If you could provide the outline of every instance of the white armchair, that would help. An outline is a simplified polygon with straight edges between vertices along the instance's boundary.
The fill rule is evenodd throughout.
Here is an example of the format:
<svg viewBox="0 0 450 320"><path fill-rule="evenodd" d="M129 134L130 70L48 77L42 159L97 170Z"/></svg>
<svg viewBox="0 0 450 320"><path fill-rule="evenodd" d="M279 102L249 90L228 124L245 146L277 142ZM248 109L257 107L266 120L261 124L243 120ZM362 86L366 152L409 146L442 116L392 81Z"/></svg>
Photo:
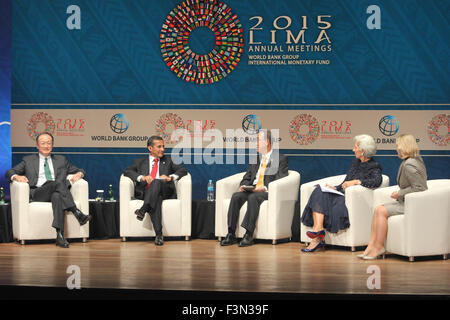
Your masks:
<svg viewBox="0 0 450 320"><path fill-rule="evenodd" d="M289 238L292 236L291 228L294 212L295 204L298 198L298 190L300 182L300 175L298 172L289 170L288 176L269 183L268 188L268 200L264 201L261 205L258 218L254 232L253 237L257 239L266 239L271 240L274 245L278 239ZM242 172L220 180L216 184L215 234L220 239L228 234L228 224L227 220L228 210L232 196L239 188L239 184L246 172ZM247 202L242 207L239 215L237 232L236 237L241 238L245 233L245 229L240 226L244 218L247 207Z"/></svg>
<svg viewBox="0 0 450 320"><path fill-rule="evenodd" d="M347 188L345 194L345 203L348 211L350 227L335 234L327 232L325 238L327 244L349 247L355 252L357 246L363 246L368 244L370 239L371 224L373 213L373 194L374 190L357 185ZM345 174L325 178L318 180L309 182L301 185L300 190L300 215L302 215L310 197L317 184L339 185L346 178ZM311 240L306 234L307 231L312 231L312 227L307 227L301 223L300 231L301 235L301 242L309 243ZM389 186L389 176L383 175L383 179L380 188Z"/></svg>
<svg viewBox="0 0 450 320"><path fill-rule="evenodd" d="M409 261L414 261L414 257L421 256L442 255L445 260L450 250L450 179L427 180L428 190L420 192L409 193L405 197L405 201L404 214L389 217L388 222L388 231L385 246L386 252L409 257ZM392 187L380 189L374 192L373 206L375 207L379 205L396 201L389 196L394 192L400 189L397 185Z"/></svg>
<svg viewBox="0 0 450 320"><path fill-rule="evenodd" d="M52 239L56 238L56 231L52 226L53 218L53 214L51 202L43 202L29 201L30 188L28 183L13 181L10 186L11 194L11 205L13 229L13 236L23 244L28 240L37 240ZM83 179L80 179L72 185L70 190L77 208L87 215L89 214L89 202L88 197L89 193L88 186L88 182ZM73 214L66 214L64 233L64 238L82 238L85 243L89 235L89 222L81 226ZM66 179L70 179L73 175L69 175Z"/></svg>
<svg viewBox="0 0 450 320"><path fill-rule="evenodd" d="M192 181L189 173L177 181L175 181L175 185L177 194L177 199L167 199L162 201L162 231L164 236L184 236L186 240L189 240L191 233L191 225L192 187ZM151 237L156 235L150 217L147 213L142 221L138 221L134 212L143 206L143 200L134 199L134 190L135 186L133 181L126 176L122 175L120 179L120 235L125 242L127 237Z"/></svg>

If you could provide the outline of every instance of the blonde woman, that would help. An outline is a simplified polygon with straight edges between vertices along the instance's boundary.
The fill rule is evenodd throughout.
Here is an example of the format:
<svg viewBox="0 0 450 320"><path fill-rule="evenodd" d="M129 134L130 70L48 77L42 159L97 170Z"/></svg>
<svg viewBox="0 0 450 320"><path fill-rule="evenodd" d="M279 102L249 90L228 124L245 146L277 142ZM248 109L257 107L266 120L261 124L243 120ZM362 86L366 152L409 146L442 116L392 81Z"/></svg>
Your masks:
<svg viewBox="0 0 450 320"><path fill-rule="evenodd" d="M403 160L399 168L397 178L397 182L400 189L392 193L390 197L398 201L393 203L389 203L382 205L376 207L373 215L370 241L364 253L357 257L368 260L377 258L385 253L384 244L386 238L388 226L388 219L390 216L404 214L404 199L406 194L416 192L427 190L427 177L425 165L419 153L419 149L415 138L409 134L399 136L397 143L397 149L398 157Z"/></svg>

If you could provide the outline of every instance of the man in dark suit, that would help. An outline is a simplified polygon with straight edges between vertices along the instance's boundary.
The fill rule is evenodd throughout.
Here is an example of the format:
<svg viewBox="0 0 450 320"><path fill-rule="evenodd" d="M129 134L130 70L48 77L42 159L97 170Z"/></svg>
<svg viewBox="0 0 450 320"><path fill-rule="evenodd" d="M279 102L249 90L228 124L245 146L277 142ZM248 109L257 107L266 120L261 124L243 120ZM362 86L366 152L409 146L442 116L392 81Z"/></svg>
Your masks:
<svg viewBox="0 0 450 320"><path fill-rule="evenodd" d="M70 192L71 182L74 183L80 179L85 175L85 171L74 166L62 155L51 155L55 138L49 133L45 132L40 134L36 138L36 146L39 152L38 154L30 155L23 158L22 162L6 172L6 178L10 181L24 182L30 184L30 200L42 202L51 202L52 204L54 219L52 225L56 230L57 234L56 241L56 245L64 248L68 248L69 244L63 235L64 231L65 211L70 211L75 215L81 226L91 220L91 216L84 215L76 206ZM74 174L69 183L67 179L68 174Z"/></svg>
<svg viewBox="0 0 450 320"><path fill-rule="evenodd" d="M155 245L163 245L162 224L162 214L161 209L163 199L176 199L176 191L174 181L179 179L186 175L187 171L183 166L175 164L170 157L164 156L164 142L162 138L158 136L151 136L147 142L147 147L149 151L149 157L135 160L132 165L125 169L124 174L136 183L135 188L135 198L144 200L143 206L139 209L135 211L138 220L142 221L146 213L149 213L156 234L155 241Z"/></svg>
<svg viewBox="0 0 450 320"><path fill-rule="evenodd" d="M279 179L288 175L288 160L286 156L279 154L277 150L272 150L272 139L270 130L262 130L258 133L257 144L257 151L259 155L257 163L250 165L240 184L239 191L233 194L228 211L228 233L225 239L220 242L223 247L237 243L235 232L240 210L243 204L247 201L247 210L241 226L247 230L239 244L240 248L253 245L253 234L258 216L261 203L268 199L268 184L273 181ZM253 186L254 190L246 191L243 186Z"/></svg>

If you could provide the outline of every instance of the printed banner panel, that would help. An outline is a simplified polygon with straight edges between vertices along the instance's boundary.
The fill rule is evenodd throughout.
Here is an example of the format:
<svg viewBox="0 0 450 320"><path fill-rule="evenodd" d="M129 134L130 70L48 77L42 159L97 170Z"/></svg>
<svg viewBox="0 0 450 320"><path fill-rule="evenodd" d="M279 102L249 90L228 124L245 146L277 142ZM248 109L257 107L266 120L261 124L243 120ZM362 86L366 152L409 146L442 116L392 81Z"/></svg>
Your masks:
<svg viewBox="0 0 450 320"><path fill-rule="evenodd" d="M267 104L448 104L450 100L450 87L448 27L449 1L437 0L276 0L167 0L163 1L125 0L41 0L37 1L12 1L13 27L13 56L12 103L118 103Z"/></svg>
<svg viewBox="0 0 450 320"><path fill-rule="evenodd" d="M450 114L437 110L430 111L424 110L285 110L204 110L180 109L176 110L160 109L147 110L87 109L13 109L11 115L14 125L12 129L12 147L26 147L35 146L35 135L46 130L55 136L57 146L77 148L83 147L120 148L137 148L144 147L148 138L152 135L160 135L165 139L166 147L175 147L180 140L173 140L172 133L178 128L186 131L183 137L189 140L192 146L233 148L255 142L256 134L260 129L275 129L273 137L281 149L351 149L354 135L369 134L375 138L379 149L395 149L396 138L402 133L412 133L417 139L422 150L449 150L450 141L449 128Z"/></svg>

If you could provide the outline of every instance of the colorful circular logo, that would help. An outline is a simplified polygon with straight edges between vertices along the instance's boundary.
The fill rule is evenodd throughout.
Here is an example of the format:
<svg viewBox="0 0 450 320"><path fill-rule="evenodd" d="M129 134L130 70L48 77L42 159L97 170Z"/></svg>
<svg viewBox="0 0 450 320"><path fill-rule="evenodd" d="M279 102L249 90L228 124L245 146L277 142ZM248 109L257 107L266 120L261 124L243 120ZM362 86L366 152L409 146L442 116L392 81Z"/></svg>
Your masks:
<svg viewBox="0 0 450 320"><path fill-rule="evenodd" d="M169 143L173 141L171 141L171 136L172 132L176 130L181 128L185 128L185 126L184 122L181 117L174 113L166 113L165 115L164 113L156 123L156 131L158 135L162 137L165 143ZM169 126L173 126L173 130L170 132L168 132Z"/></svg>
<svg viewBox="0 0 450 320"><path fill-rule="evenodd" d="M27 130L28 134L31 139L35 140L37 136L38 135L43 132L48 132L53 135L55 130L56 126L54 121L50 115L44 112L39 112L34 114L33 114L32 118L28 121L27 126ZM41 125L39 124L43 124L43 130Z"/></svg>
<svg viewBox="0 0 450 320"><path fill-rule="evenodd" d="M395 117L390 115L385 115L379 122L379 129L382 134L386 136L392 136L396 134L399 130L400 127L399 122Z"/></svg>
<svg viewBox="0 0 450 320"><path fill-rule="evenodd" d="M319 137L320 133L320 128L319 123L317 119L311 115L307 114L300 114L291 121L289 125L289 131L291 139L298 144L303 145L311 144ZM306 133L300 133L305 130L301 128L307 127Z"/></svg>
<svg viewBox="0 0 450 320"><path fill-rule="evenodd" d="M243 52L244 43L242 26L238 18L225 3L215 0L186 0L171 11L163 24L160 35L161 50L162 56L167 66L181 79L197 84L209 84L220 81L228 75L237 65ZM189 43L189 37L194 30L201 27L208 27L215 35L215 46L211 51L205 54L199 54L191 50Z"/></svg>
<svg viewBox="0 0 450 320"><path fill-rule="evenodd" d="M450 141L450 115L444 114L440 114L432 118L431 122L429 122L427 129L429 138L431 141L439 146L448 146ZM445 127L442 130L441 127Z"/></svg>

